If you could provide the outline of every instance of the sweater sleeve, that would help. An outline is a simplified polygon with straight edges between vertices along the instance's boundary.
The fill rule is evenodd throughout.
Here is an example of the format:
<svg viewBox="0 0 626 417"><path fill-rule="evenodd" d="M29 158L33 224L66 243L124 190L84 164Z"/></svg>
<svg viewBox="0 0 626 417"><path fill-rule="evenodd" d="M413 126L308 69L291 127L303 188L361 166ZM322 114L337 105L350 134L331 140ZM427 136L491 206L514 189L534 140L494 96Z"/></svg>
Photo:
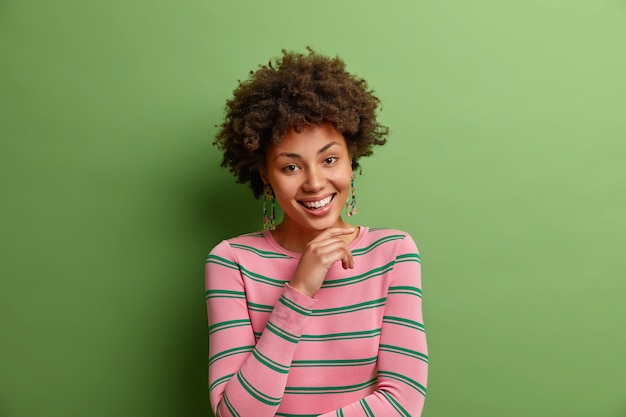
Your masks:
<svg viewBox="0 0 626 417"><path fill-rule="evenodd" d="M270 316L265 329L256 343L247 306L242 271L228 242L224 241L212 250L207 260L205 280L209 326L209 395L213 410L218 417L241 416L269 417L274 416L282 400L289 370L298 342L316 300L300 293L286 284L281 295Z"/></svg>
<svg viewBox="0 0 626 417"><path fill-rule="evenodd" d="M351 417L393 416L416 417L421 415L426 393L428 359L422 312L421 268L419 255L413 239L408 235L398 244L393 272L390 279L378 353L378 366L377 389L371 394L338 410L334 410L323 414L319 417L334 417L338 416Z"/></svg>

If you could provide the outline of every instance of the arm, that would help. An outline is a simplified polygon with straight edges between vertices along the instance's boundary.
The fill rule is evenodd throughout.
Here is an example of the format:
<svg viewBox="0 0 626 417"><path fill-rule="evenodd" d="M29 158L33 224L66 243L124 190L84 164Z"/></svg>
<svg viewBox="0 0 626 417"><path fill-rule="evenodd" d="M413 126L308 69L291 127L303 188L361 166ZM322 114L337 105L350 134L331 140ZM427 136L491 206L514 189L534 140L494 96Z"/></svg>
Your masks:
<svg viewBox="0 0 626 417"><path fill-rule="evenodd" d="M427 349L422 316L421 283L421 271L417 249L411 237L407 235L405 239L399 242L395 265L391 275L382 328L378 356L378 379L376 392L338 410L334 410L319 417L369 417L373 416L382 417L400 416L405 417L417 417L421 415L426 392L427 372Z"/></svg>
<svg viewBox="0 0 626 417"><path fill-rule="evenodd" d="M269 318L268 323L256 345L249 317L244 290L244 284L235 255L227 242L222 242L212 250L207 261L206 272L207 305L209 320L209 390L211 403L216 416L225 417L229 416L256 417L274 416L283 395L289 369L297 344L315 301L286 285L281 296Z"/></svg>

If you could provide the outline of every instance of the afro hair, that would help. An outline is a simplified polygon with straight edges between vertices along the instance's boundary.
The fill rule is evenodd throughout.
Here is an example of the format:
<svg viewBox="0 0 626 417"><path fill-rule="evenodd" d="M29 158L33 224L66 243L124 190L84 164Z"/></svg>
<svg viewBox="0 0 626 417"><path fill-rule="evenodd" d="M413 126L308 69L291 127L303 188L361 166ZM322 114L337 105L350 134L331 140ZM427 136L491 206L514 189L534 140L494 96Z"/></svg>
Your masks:
<svg viewBox="0 0 626 417"><path fill-rule="evenodd" d="M227 167L236 176L239 183L248 184L257 198L263 193L263 183L260 173L265 164L265 150L272 141L278 143L290 129L300 132L308 126L329 123L344 136L352 159L352 170L359 169L359 157L371 155L373 146L385 144L388 128L378 123L375 116L380 101L368 87L366 81L347 72L343 61L338 57L332 58L321 55L307 47L308 55L284 50L281 57L251 72L248 80L241 82L233 92L233 98L227 101L224 120L218 132L214 143L223 153L222 167Z"/></svg>

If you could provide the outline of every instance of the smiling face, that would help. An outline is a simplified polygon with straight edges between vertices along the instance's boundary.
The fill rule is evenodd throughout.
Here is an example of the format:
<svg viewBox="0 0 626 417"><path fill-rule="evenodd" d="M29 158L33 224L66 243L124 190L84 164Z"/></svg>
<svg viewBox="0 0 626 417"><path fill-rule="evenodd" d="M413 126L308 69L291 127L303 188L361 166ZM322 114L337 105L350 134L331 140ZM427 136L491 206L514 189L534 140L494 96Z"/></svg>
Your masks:
<svg viewBox="0 0 626 417"><path fill-rule="evenodd" d="M263 177L272 187L277 200L285 214L283 221L278 228L288 235L313 237L326 228L344 226L341 214L350 191L352 175L351 159L344 136L329 124L309 127L298 133L291 129L282 139L280 143L270 145L266 152L266 164Z"/></svg>

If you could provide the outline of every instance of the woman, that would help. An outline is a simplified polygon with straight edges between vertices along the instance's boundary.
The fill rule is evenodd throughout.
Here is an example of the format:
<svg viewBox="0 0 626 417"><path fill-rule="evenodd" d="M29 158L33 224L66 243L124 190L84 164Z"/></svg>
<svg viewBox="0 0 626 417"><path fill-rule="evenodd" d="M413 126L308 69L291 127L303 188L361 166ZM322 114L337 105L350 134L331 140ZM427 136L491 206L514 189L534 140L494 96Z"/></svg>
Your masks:
<svg viewBox="0 0 626 417"><path fill-rule="evenodd" d="M256 197L263 196L265 230L223 241L212 250L207 260L206 279L209 326L209 387L211 403L216 416L262 417L267 416L420 416L426 391L427 355L421 308L420 258L412 238L402 231L352 226L341 218L344 205L350 217L356 210L353 175L360 157L372 154L372 146L385 144L388 129L376 122L376 109L380 103L364 81L346 72L344 63L338 58L328 58L309 50L308 54L285 52L276 62L261 67L235 89L233 98L227 102L226 116L215 142L224 153L222 165L230 168L241 183L249 184ZM274 226L274 200L284 211L282 223Z"/></svg>

